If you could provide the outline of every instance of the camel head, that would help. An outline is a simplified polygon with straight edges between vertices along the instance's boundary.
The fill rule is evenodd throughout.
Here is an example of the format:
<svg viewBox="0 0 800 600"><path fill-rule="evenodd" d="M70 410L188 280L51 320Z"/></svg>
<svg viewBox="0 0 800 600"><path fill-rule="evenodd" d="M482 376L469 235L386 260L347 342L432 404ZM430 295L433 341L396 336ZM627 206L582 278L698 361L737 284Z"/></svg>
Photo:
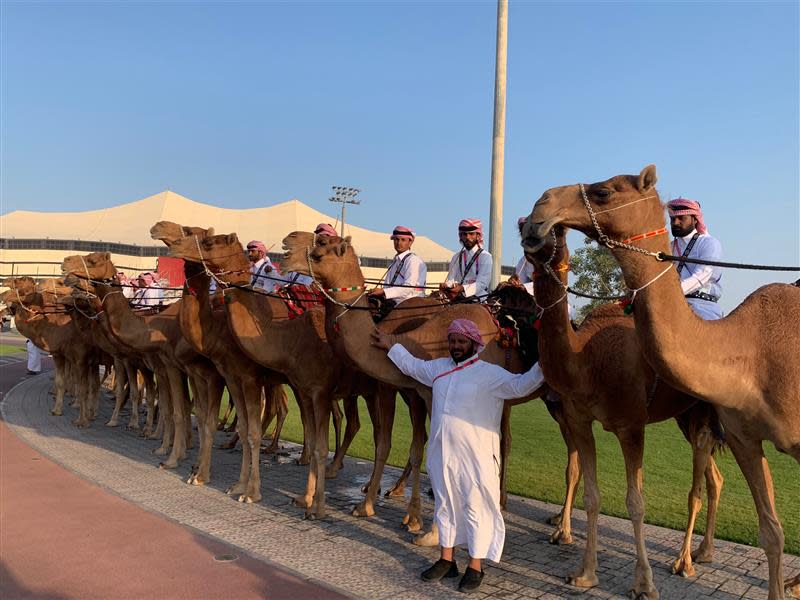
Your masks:
<svg viewBox="0 0 800 600"><path fill-rule="evenodd" d="M42 295L46 303L51 304L59 304L63 298L71 297L73 289L71 286L66 285L63 278L49 278L40 280L36 286L36 291Z"/></svg>
<svg viewBox="0 0 800 600"><path fill-rule="evenodd" d="M0 287L8 287L12 294L6 297L17 297L17 293L24 298L26 296L35 292L36 282L33 278L25 276L27 277L12 277L3 279Z"/></svg>
<svg viewBox="0 0 800 600"><path fill-rule="evenodd" d="M94 252L86 255L74 255L64 258L62 265L62 273L64 277L64 283L69 286L87 292L94 292L94 285L88 280L117 282L117 273L108 252Z"/></svg>
<svg viewBox="0 0 800 600"><path fill-rule="evenodd" d="M289 234L283 241L284 256L281 262L281 271L286 272L297 272L311 276L325 287L356 284L363 285L363 279L356 254L352 246L350 236L345 237L317 235L309 232L296 231Z"/></svg>
<svg viewBox="0 0 800 600"><path fill-rule="evenodd" d="M532 252L523 244L526 260L534 265L536 273L542 273L545 265L549 264L551 268L556 269L562 265L568 265L570 257L566 237L566 228L559 224L552 227L548 235L544 238L536 251Z"/></svg>
<svg viewBox="0 0 800 600"><path fill-rule="evenodd" d="M553 227L558 224L581 231L590 238L597 240L601 237L592 220L592 214L603 233L611 239L621 241L643 233L658 230L665 224L662 206L655 185L657 180L655 165L649 165L643 169L639 175L619 175L598 183L584 184L585 198L579 184L552 188L546 191L537 202L522 231L522 244L526 254L535 253L541 246Z"/></svg>
<svg viewBox="0 0 800 600"><path fill-rule="evenodd" d="M201 238L214 235L214 229L210 228L206 229L198 227L186 226L167 221L160 221L151 227L150 234L153 239L162 240L169 248L177 241L185 237L195 235Z"/></svg>
<svg viewBox="0 0 800 600"><path fill-rule="evenodd" d="M213 235L204 237L194 234L175 240L170 246L169 255L174 257L181 258L188 262L203 264L214 273L222 275L221 279L225 280L224 273L249 273L250 263L236 233Z"/></svg>

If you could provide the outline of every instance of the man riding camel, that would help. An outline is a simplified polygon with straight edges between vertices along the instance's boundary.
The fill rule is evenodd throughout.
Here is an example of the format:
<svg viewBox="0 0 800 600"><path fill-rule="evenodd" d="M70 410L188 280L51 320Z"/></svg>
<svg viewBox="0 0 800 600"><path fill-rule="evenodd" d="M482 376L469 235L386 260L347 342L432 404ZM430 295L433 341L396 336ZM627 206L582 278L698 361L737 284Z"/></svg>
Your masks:
<svg viewBox="0 0 800 600"><path fill-rule="evenodd" d="M381 312L385 314L395 306L410 298L424 296L427 273L427 268L423 260L410 250L415 240L415 233L409 228L399 225L394 228L391 236L396 254L385 275L383 287L376 287L370 293L370 300L380 305Z"/></svg>
<svg viewBox="0 0 800 600"><path fill-rule="evenodd" d="M466 298L477 297L481 299L488 295L491 281L492 261L491 254L482 247L483 236L482 225L480 219L462 219L459 224L459 240L463 248L451 259L446 281L440 285L440 290L452 300L460 296Z"/></svg>

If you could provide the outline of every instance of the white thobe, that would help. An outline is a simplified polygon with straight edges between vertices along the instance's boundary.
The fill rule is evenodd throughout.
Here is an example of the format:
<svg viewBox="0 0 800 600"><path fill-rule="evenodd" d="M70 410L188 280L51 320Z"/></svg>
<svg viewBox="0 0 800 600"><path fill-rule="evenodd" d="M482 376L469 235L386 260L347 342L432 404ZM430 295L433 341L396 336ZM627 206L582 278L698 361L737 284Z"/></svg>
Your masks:
<svg viewBox="0 0 800 600"><path fill-rule="evenodd" d="M396 255L386 274L383 287L385 298L393 300L398 304L412 297L421 297L425 295L425 289L427 273L427 268L423 260L409 250ZM415 287L398 287L400 286L417 286Z"/></svg>
<svg viewBox="0 0 800 600"><path fill-rule="evenodd" d="M684 265L680 272L681 285L684 295L699 291L715 297L719 299L722 292L720 282L722 275L721 268L708 265L676 262L676 269L679 264ZM720 242L708 234L700 234L687 257L717 261L722 260L722 250ZM696 298L686 298L689 305L698 316L706 320L715 320L723 317L723 313L718 301L717 302ZM672 254L681 257L696 231L694 230L686 236L672 240Z"/></svg>
<svg viewBox="0 0 800 600"><path fill-rule="evenodd" d="M463 285L465 297L488 295L491 281L492 258L490 253L476 245L469 251L464 248L452 257L445 283L449 285L458 284ZM479 256L473 260L475 254L480 251Z"/></svg>
<svg viewBox="0 0 800 600"><path fill-rule="evenodd" d="M255 289L259 289L268 292L272 292L283 283L277 280L280 276L279 272L275 268L268 257L266 257L254 263L251 263L250 270L252 275L251 280L251 286Z"/></svg>
<svg viewBox="0 0 800 600"><path fill-rule="evenodd" d="M291 284L302 285L308 287L313 283L313 279L309 276L298 272L292 272L290 271L283 275L283 285L293 285Z"/></svg>
<svg viewBox="0 0 800 600"><path fill-rule="evenodd" d="M27 370L33 372L41 372L41 351L29 338L26 342L27 356Z"/></svg>
<svg viewBox="0 0 800 600"><path fill-rule="evenodd" d="M512 374L499 366L484 362L475 356L457 365L451 358L441 358L427 361L415 358L401 344L395 344L387 355L403 373L432 388L433 395L426 463L435 498L434 520L438 528L441 547L451 547L467 543L470 557L500 562L505 538L505 527L500 507L500 443L499 434L504 400L527 396L543 384L543 374L537 363L525 374Z"/></svg>
<svg viewBox="0 0 800 600"><path fill-rule="evenodd" d="M139 288L134 295L132 302L135 308L139 308L153 306L157 306L164 302L164 290L160 288L157 284L153 284L145 288Z"/></svg>

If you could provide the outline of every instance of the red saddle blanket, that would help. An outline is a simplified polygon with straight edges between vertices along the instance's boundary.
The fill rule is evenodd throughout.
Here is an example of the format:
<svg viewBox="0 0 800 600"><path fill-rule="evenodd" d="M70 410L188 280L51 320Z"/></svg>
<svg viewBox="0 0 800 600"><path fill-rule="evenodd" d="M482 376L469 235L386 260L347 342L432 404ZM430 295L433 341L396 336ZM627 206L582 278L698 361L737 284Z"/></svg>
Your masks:
<svg viewBox="0 0 800 600"><path fill-rule="evenodd" d="M325 299L324 295L316 287L312 288L301 284L289 284L276 291L284 300L288 309L290 319L298 318L307 310L315 305L320 305L324 303Z"/></svg>

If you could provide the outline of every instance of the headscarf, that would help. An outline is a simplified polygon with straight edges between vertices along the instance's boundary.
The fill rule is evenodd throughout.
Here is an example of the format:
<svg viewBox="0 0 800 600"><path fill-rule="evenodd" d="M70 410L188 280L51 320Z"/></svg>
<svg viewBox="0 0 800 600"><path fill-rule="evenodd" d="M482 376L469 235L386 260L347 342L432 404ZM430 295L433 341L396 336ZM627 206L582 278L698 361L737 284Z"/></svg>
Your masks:
<svg viewBox="0 0 800 600"><path fill-rule="evenodd" d="M155 282L155 275L151 272L144 272L140 274L140 278L144 281L146 287L152 287Z"/></svg>
<svg viewBox="0 0 800 600"><path fill-rule="evenodd" d="M483 225L480 219L461 219L458 224L458 229L459 233L463 231L469 232L470 231L478 231L478 243L480 244L483 240Z"/></svg>
<svg viewBox="0 0 800 600"><path fill-rule="evenodd" d="M448 336L452 334L460 334L468 338L475 344L476 350L476 354L482 351L485 345L478 327L476 323L468 319L454 319L448 327Z"/></svg>
<svg viewBox="0 0 800 600"><path fill-rule="evenodd" d="M267 249L265 245L262 241L252 240L247 245L247 250L255 249L261 252L266 256L267 252Z"/></svg>
<svg viewBox="0 0 800 600"><path fill-rule="evenodd" d="M528 217L529 216L521 216L523 217L519 217L517 223L518 227L522 225L527 221Z"/></svg>
<svg viewBox="0 0 800 600"><path fill-rule="evenodd" d="M394 228L390 239L400 238L402 237L411 238L412 242L415 238L415 234L414 231L404 226L399 225Z"/></svg>
<svg viewBox="0 0 800 600"><path fill-rule="evenodd" d="M322 235L336 237L339 235L332 225L327 223L320 223L313 232L317 235Z"/></svg>
<svg viewBox="0 0 800 600"><path fill-rule="evenodd" d="M667 203L668 212L670 217L688 215L695 216L697 220L696 229L700 234L707 234L707 228L703 219L703 214L699 202L680 197Z"/></svg>

